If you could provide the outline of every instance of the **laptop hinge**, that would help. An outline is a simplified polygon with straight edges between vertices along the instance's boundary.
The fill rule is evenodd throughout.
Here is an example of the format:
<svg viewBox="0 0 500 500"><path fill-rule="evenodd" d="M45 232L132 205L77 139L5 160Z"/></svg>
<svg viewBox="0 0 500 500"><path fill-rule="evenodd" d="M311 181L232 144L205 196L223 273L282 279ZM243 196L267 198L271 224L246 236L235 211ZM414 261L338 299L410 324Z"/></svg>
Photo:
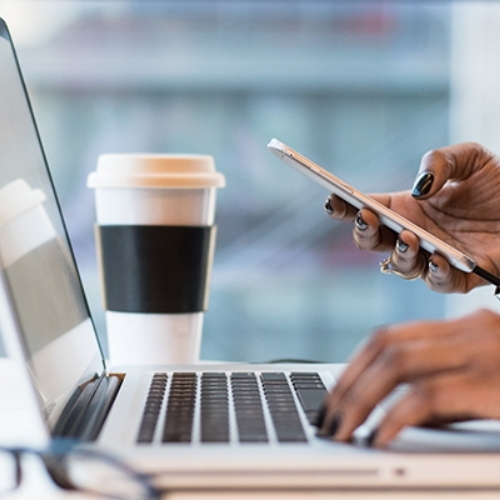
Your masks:
<svg viewBox="0 0 500 500"><path fill-rule="evenodd" d="M115 375L103 376L90 381L83 386L78 387L68 402L57 422L53 433L54 437L63 437L91 441L96 439L121 385L121 378Z"/></svg>

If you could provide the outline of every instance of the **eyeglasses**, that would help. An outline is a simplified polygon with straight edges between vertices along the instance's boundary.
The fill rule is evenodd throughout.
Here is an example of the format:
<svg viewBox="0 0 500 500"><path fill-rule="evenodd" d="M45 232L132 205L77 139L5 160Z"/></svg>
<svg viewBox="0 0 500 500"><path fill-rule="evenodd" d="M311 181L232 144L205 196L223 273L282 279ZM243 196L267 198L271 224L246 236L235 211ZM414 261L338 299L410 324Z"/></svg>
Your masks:
<svg viewBox="0 0 500 500"><path fill-rule="evenodd" d="M11 492L21 486L23 479L22 457L26 455L35 455L40 458L54 483L64 489L99 495L108 498L118 500L155 500L161 498L161 491L152 484L153 476L138 472L122 461L110 454L95 450L79 447L72 443L55 441L53 445L47 450L39 450L31 448L20 447L14 448L0 447L0 496Z"/></svg>

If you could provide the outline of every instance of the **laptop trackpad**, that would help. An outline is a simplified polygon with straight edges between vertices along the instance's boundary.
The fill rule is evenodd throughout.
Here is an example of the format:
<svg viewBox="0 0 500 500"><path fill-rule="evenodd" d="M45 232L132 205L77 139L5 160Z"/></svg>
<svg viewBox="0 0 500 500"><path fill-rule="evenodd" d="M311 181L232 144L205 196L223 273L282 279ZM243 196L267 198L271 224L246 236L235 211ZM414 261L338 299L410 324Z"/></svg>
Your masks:
<svg viewBox="0 0 500 500"><path fill-rule="evenodd" d="M412 453L436 453L459 452L471 453L480 452L500 452L500 421L486 420L476 420L451 424L439 428L417 427L404 428L388 447L393 451ZM366 439L379 424L388 409L408 390L404 385L398 388L375 409L365 423L358 428L355 433L355 442L366 445Z"/></svg>
<svg viewBox="0 0 500 500"><path fill-rule="evenodd" d="M500 422L496 421L485 420L483 421L472 421L448 425L441 428L421 428L411 427L403 430L400 434L391 444L390 449L395 451L420 453L425 452L460 452L464 453L489 452L500 452Z"/></svg>
<svg viewBox="0 0 500 500"><path fill-rule="evenodd" d="M395 451L420 453L424 452L429 453L467 452L471 453L480 452L500 452L500 421L484 420L471 421L456 423L434 428L426 427L411 427L404 429L391 444L390 449ZM400 386L388 400L385 409L389 407L408 390L408 386Z"/></svg>

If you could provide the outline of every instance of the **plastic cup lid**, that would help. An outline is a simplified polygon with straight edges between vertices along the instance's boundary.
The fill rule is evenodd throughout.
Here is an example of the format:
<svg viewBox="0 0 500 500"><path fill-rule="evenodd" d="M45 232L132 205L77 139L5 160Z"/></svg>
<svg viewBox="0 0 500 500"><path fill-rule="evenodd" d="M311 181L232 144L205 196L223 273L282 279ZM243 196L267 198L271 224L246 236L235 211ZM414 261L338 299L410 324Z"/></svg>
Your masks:
<svg viewBox="0 0 500 500"><path fill-rule="evenodd" d="M220 188L225 186L225 179L224 175L216 171L213 157L208 155L146 154L105 154L99 156L96 171L89 174L86 185L90 188L172 188L181 189Z"/></svg>
<svg viewBox="0 0 500 500"><path fill-rule="evenodd" d="M42 190L38 189L32 189L24 179L18 179L11 182L0 189L0 226L2 226L21 214L42 203L47 199Z"/></svg>

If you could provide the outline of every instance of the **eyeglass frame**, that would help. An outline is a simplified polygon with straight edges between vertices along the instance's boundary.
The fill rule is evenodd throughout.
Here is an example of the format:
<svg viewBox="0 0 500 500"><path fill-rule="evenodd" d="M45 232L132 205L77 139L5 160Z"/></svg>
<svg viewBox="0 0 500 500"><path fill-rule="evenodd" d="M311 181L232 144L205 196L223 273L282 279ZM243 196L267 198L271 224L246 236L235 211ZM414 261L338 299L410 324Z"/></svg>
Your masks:
<svg viewBox="0 0 500 500"><path fill-rule="evenodd" d="M10 453L15 459L15 486L8 491L14 491L22 486L23 474L21 460L24 455L34 455L40 458L47 472L54 483L62 489L82 492L99 493L110 498L121 498L93 490L86 490L74 484L64 468L64 458L74 453L86 458L104 461L125 473L133 480L144 487L148 494L148 498L155 500L160 499L164 491L155 486L152 482L154 475L137 471L126 463L109 453L99 450L82 447L83 442L79 441L62 439L54 439L48 448L40 449L23 446L16 447L0 446L0 452Z"/></svg>

